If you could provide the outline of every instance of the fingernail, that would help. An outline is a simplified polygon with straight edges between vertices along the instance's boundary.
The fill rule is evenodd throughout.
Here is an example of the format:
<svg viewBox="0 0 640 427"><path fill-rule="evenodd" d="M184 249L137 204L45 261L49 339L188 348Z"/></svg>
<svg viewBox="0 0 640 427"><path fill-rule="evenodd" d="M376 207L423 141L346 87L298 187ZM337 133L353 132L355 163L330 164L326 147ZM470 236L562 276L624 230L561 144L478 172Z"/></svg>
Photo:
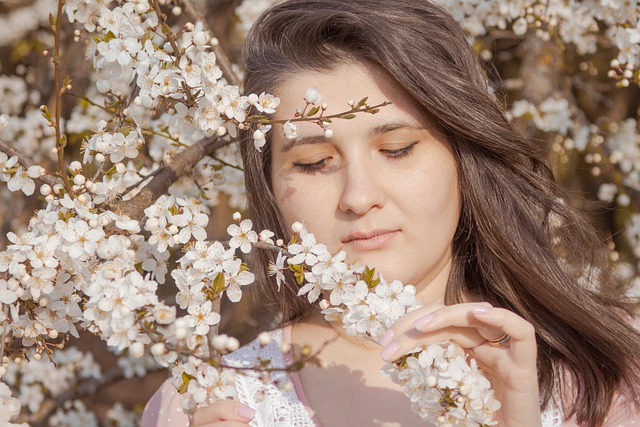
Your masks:
<svg viewBox="0 0 640 427"><path fill-rule="evenodd" d="M249 407L244 405L239 405L241 406L238 406L236 411L239 416L247 420L252 420L255 414L255 410Z"/></svg>
<svg viewBox="0 0 640 427"><path fill-rule="evenodd" d="M392 342L384 348L383 349L380 354L384 360L389 361L394 354L399 350L399 344L396 342Z"/></svg>
<svg viewBox="0 0 640 427"><path fill-rule="evenodd" d="M390 342L391 342L394 337L395 334L393 329L388 329L381 337L379 340L379 344L384 347Z"/></svg>
<svg viewBox="0 0 640 427"><path fill-rule="evenodd" d="M472 312L475 313L481 314L489 312L490 309L487 307L482 306L478 306L473 308Z"/></svg>
<svg viewBox="0 0 640 427"><path fill-rule="evenodd" d="M414 326L419 330L426 327L427 326L431 323L432 323L435 317L434 315L430 314L419 318L414 321Z"/></svg>

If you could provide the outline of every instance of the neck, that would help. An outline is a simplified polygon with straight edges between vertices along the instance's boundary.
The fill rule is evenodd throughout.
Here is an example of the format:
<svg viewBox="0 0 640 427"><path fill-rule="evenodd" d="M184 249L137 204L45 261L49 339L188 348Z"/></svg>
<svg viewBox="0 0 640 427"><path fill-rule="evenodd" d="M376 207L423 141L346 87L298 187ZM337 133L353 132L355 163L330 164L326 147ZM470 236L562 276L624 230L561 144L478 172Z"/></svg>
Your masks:
<svg viewBox="0 0 640 427"><path fill-rule="evenodd" d="M325 319L319 308L314 308L312 312L304 319L305 323L321 328L329 334L333 335L332 339L343 344L347 344L361 350L380 351L381 346L374 341L363 338L350 336L345 330L341 322L330 322Z"/></svg>

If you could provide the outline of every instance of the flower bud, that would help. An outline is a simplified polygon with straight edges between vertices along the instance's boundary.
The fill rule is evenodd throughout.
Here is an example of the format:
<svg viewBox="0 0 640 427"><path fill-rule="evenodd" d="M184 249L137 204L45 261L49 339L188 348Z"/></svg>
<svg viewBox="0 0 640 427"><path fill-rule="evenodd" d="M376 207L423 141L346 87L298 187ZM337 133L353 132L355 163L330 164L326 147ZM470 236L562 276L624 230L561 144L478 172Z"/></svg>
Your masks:
<svg viewBox="0 0 640 427"><path fill-rule="evenodd" d="M272 341L270 334L267 332L263 332L259 334L257 338L259 343L266 346L267 345Z"/></svg>
<svg viewBox="0 0 640 427"><path fill-rule="evenodd" d="M111 89L111 85L109 81L104 79L101 79L97 80L96 85L98 92L102 93L106 93Z"/></svg>
<svg viewBox="0 0 640 427"><path fill-rule="evenodd" d="M240 222L242 218L240 213L238 212L234 212L233 215L233 220L237 222Z"/></svg>
<svg viewBox="0 0 640 427"><path fill-rule="evenodd" d="M79 186L83 185L86 181L86 178L81 174L77 174L73 179L74 184Z"/></svg>
<svg viewBox="0 0 640 427"><path fill-rule="evenodd" d="M237 350L239 347L239 341L234 337L228 337L226 344L226 346L227 350L232 352Z"/></svg>
<svg viewBox="0 0 640 427"><path fill-rule="evenodd" d="M216 351L225 351L227 346L226 345L227 340L228 336L224 334L222 334L215 336L212 340L212 345Z"/></svg>
<svg viewBox="0 0 640 427"><path fill-rule="evenodd" d="M137 3L135 7L136 12L139 14L143 14L147 11L149 7L147 3Z"/></svg>
<svg viewBox="0 0 640 427"><path fill-rule="evenodd" d="M144 346L142 343L138 342L134 342L128 349L130 355L135 358L137 359L141 358L144 354Z"/></svg>
<svg viewBox="0 0 640 427"><path fill-rule="evenodd" d="M155 356L160 356L166 353L166 348L164 343L160 342L160 343L153 344L150 349L151 354Z"/></svg>
<svg viewBox="0 0 640 427"><path fill-rule="evenodd" d="M294 222L291 227L293 232L297 234L301 232L304 228L304 226L299 222Z"/></svg>

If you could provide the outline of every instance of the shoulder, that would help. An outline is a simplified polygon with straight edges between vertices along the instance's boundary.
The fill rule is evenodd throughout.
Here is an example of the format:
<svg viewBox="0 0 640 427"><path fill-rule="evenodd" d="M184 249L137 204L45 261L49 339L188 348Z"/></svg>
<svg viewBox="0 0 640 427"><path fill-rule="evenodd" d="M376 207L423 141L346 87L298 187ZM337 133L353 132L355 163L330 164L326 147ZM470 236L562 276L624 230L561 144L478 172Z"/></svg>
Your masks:
<svg viewBox="0 0 640 427"><path fill-rule="evenodd" d="M174 386L167 379L151 398L145 407L141 421L141 427L188 427L190 423L188 415L182 410L181 399Z"/></svg>

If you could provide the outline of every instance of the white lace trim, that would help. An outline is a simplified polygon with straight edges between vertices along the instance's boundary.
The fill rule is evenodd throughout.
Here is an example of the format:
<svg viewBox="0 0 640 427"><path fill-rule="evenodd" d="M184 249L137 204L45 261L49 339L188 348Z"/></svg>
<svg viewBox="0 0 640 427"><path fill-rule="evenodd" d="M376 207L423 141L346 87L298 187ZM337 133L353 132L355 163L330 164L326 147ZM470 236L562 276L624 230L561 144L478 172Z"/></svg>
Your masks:
<svg viewBox="0 0 640 427"><path fill-rule="evenodd" d="M254 371L246 371L245 373L236 375L235 382L238 399L256 410L255 416L250 425L254 427L316 427L307 409L298 397L287 373L283 371L277 371L270 374L271 381L264 383ZM250 367L258 365L262 361L270 360L270 366L274 368L282 368L286 367L285 358L281 350L283 331L279 329L271 333L271 343L261 346L256 340L224 358L231 366L242 367Z"/></svg>
<svg viewBox="0 0 640 427"><path fill-rule="evenodd" d="M249 370L235 376L235 385L239 400L256 410L255 416L250 425L254 427L316 427L307 409L298 397L288 374L282 370L270 374L271 380L265 384L255 371ZM283 339L283 332L281 328L270 333L272 340L268 345L262 345L255 341L226 356L225 360L230 366L239 367L252 367L257 365L262 361L270 360L270 366L274 368L284 368L286 364L285 357L281 350ZM560 427L562 423L562 408L550 403L547 409L542 415L542 427Z"/></svg>

